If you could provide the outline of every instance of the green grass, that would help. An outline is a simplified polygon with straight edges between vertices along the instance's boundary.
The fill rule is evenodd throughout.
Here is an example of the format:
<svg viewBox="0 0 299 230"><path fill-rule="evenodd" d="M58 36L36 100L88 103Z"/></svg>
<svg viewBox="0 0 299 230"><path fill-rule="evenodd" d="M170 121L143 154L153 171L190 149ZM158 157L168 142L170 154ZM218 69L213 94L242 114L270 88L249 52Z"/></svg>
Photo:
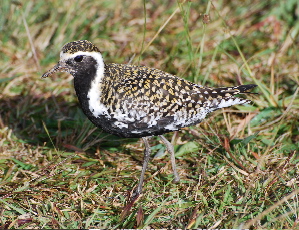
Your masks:
<svg viewBox="0 0 299 230"><path fill-rule="evenodd" d="M286 4L275 1L145 1L24 1L27 2L5 0L1 3L0 20L1 54L0 65L0 228L213 228L298 228L299 112L298 86L299 82L299 39L298 4L296 0L291 0ZM173 140L176 149L178 169L181 177L180 184L172 184L171 163L158 138L152 138L150 142L153 150L153 157L148 168L142 196L134 204L128 201L129 194L137 184L143 158L143 141L136 139L124 139L109 135L94 127L85 117L79 108L72 84L72 77L67 74L56 74L49 79L40 79L41 75L58 61L60 49L65 43L78 39L88 39L98 46L107 62L139 64L161 69L197 83L212 86L225 86L256 83L258 95L247 95L254 102L250 105L234 107L215 112L200 124L183 130L175 134ZM203 23L203 13L209 14L210 22ZM170 140L173 133L165 136Z"/></svg>

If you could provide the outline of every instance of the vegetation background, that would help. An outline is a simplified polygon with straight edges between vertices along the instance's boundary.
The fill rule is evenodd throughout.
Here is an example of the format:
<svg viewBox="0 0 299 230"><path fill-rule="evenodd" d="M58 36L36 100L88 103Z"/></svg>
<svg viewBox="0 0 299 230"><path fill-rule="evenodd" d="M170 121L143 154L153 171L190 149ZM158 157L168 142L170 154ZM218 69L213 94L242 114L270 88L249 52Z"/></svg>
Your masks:
<svg viewBox="0 0 299 230"><path fill-rule="evenodd" d="M231 1L227 0L177 1L105 0L101 1L81 0L18 1L2 0L0 8L0 116L0 228L294 228L298 228L299 200L298 194L299 140L299 100L298 96L299 74L299 37L299 5L297 0L280 1L272 0ZM57 74L50 79L40 79L41 75L58 61L60 49L65 43L81 39L88 39L98 46L107 62L140 64L160 69L201 84L211 86L229 86L243 84L258 84L257 95L247 95L254 102L250 105L233 107L215 112L200 124L166 136L175 144L178 168L182 179L180 184L173 184L169 158L158 138L151 138L153 158L147 171L143 194L135 203L129 203L130 192L137 184L143 158L143 145L139 139L122 139L103 133L89 122L81 112L72 85L72 77L65 73Z"/></svg>

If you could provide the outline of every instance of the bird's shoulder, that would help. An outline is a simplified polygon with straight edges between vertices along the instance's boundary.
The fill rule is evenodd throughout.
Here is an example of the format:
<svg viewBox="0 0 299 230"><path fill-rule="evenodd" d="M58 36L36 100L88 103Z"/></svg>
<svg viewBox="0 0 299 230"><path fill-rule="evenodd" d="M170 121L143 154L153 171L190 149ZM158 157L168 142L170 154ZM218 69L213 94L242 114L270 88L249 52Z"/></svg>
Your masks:
<svg viewBox="0 0 299 230"><path fill-rule="evenodd" d="M161 70L144 66L140 66L121 64L109 63L111 64L105 64L105 75L109 82L113 82L115 88L119 89L120 91L124 90L143 91L152 91L153 93L172 94L170 95L183 94L192 94L195 90L198 94L198 90L203 89L203 87L192 82L186 80L175 75L165 72Z"/></svg>

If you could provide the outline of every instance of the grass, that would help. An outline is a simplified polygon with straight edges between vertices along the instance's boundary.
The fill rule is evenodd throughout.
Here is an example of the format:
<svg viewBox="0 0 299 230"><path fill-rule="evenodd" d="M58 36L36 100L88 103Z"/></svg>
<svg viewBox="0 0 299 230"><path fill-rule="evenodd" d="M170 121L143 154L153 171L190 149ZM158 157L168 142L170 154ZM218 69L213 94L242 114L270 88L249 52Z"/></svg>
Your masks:
<svg viewBox="0 0 299 230"><path fill-rule="evenodd" d="M0 228L253 228L298 228L298 208L299 126L298 67L299 61L298 44L299 40L298 5L297 0L291 0L286 4L275 1L140 1L31 1L23 2L6 0L1 4L0 21L1 52L0 67ZM63 44L78 39L87 39L97 44L107 62L140 64L161 69L197 83L212 86L225 86L257 83L259 95L247 95L254 102L250 105L234 107L215 112L200 124L166 136L175 144L179 171L182 181L178 184L172 184L171 163L158 138L151 138L153 158L147 171L143 194L136 202L130 203L128 199L130 193L137 184L143 156L143 145L139 139L123 139L108 135L97 129L86 119L79 107L72 85L72 77L67 74L58 74L46 80L40 79L41 75L58 61L58 55ZM208 14L210 19L203 22L203 13Z"/></svg>

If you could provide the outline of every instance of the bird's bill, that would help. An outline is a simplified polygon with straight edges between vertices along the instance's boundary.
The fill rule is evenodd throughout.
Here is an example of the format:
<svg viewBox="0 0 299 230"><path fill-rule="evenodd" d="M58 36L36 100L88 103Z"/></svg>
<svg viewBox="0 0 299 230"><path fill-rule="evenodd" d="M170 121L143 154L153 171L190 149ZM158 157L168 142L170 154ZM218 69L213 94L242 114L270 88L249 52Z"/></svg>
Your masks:
<svg viewBox="0 0 299 230"><path fill-rule="evenodd" d="M61 62L59 62L52 68L45 73L43 74L41 78L46 78L52 75L57 72L69 72L70 74L71 70L69 67L67 67L65 63L60 61Z"/></svg>

